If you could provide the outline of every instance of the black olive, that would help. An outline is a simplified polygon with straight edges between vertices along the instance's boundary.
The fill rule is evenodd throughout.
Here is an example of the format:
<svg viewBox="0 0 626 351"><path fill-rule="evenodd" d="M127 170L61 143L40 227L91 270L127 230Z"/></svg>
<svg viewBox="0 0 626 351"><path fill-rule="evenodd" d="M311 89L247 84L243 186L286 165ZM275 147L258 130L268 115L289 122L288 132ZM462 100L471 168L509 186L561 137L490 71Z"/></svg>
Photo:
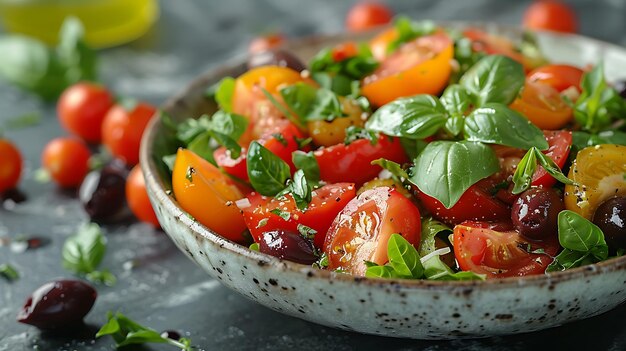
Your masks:
<svg viewBox="0 0 626 351"><path fill-rule="evenodd" d="M558 215L564 208L562 197L556 190L549 188L532 188L522 193L515 202L512 207L512 222L520 234L530 239L541 240L556 236L558 228Z"/></svg>
<svg viewBox="0 0 626 351"><path fill-rule="evenodd" d="M306 67L304 64L299 58L287 51L278 49L279 50L268 50L254 54L249 57L247 65L249 69L262 66L273 65L290 68L299 72L303 71Z"/></svg>
<svg viewBox="0 0 626 351"><path fill-rule="evenodd" d="M128 172L124 165L114 161L104 166L101 170L92 171L88 174L81 185L79 192L79 198L85 210L93 221L110 221L120 216L126 209L125 183Z"/></svg>
<svg viewBox="0 0 626 351"><path fill-rule="evenodd" d="M58 280L56 281L48 282L37 289L28 297L24 305L17 315L17 321L23 323L32 325L42 329L62 329L80 324L85 316L91 309L97 297L97 292L92 286L82 281L76 280Z"/></svg>
<svg viewBox="0 0 626 351"><path fill-rule="evenodd" d="M259 243L259 251L282 259L304 264L313 264L317 259L312 242L297 233L285 230L272 230L262 234L262 239Z"/></svg>
<svg viewBox="0 0 626 351"><path fill-rule="evenodd" d="M593 223L597 225L602 231L609 247L613 249L626 249L626 197L614 197L605 201L598 206L593 217Z"/></svg>

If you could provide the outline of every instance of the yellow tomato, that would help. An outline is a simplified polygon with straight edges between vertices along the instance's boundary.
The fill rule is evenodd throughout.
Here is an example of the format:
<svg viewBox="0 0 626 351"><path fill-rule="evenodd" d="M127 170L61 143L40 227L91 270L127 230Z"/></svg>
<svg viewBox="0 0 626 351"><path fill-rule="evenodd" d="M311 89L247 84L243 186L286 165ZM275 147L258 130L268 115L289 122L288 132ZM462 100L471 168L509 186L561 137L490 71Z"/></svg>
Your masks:
<svg viewBox="0 0 626 351"><path fill-rule="evenodd" d="M353 99L344 98L340 98L342 105L342 111L348 116L336 118L331 121L322 120L318 121L312 121L307 123L307 127L310 135L316 145L321 146L330 146L344 142L346 135L346 128L352 126L363 127L367 118L367 115Z"/></svg>

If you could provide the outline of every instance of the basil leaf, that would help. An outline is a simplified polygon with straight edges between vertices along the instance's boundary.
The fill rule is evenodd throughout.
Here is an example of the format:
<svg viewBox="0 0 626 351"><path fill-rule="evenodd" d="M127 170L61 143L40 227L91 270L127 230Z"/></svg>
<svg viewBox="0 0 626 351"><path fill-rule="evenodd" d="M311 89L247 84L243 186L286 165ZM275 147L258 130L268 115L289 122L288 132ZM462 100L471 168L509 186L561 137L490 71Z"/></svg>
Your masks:
<svg viewBox="0 0 626 351"><path fill-rule="evenodd" d="M626 103L623 98L619 95L615 89L607 84L604 77L604 68L602 63L598 63L591 71L584 74L581 83L582 92L574 106L574 117L584 130L589 131L593 133L610 127L614 120L626 114Z"/></svg>
<svg viewBox="0 0 626 351"><path fill-rule="evenodd" d="M117 280L116 276L111 273L111 272L107 270L101 271L93 271L86 274L85 278L90 281L99 284L104 284L108 286L112 286L116 284Z"/></svg>
<svg viewBox="0 0 626 351"><path fill-rule="evenodd" d="M378 143L379 135L377 132L368 130L357 126L349 126L345 131L346 137L345 135L344 144L348 145L353 142L360 139L364 139L369 140L372 145L376 145Z"/></svg>
<svg viewBox="0 0 626 351"><path fill-rule="evenodd" d="M232 102L234 93L235 85L236 80L231 77L225 77L220 81L218 86L215 92L215 100L220 108L221 109L227 112L232 112Z"/></svg>
<svg viewBox="0 0 626 351"><path fill-rule="evenodd" d="M440 201L447 208L452 207L467 189L478 181L495 173L500 170L499 162L492 148L482 143L466 141L457 142L447 141L436 141L428 144L415 160L415 164L411 170L409 181L417 186L424 193Z"/></svg>
<svg viewBox="0 0 626 351"><path fill-rule="evenodd" d="M301 118L293 113L281 103L270 93L266 89L262 88L261 89L262 92L271 104L279 111L291 122L295 125L302 130L306 130L306 126Z"/></svg>
<svg viewBox="0 0 626 351"><path fill-rule="evenodd" d="M605 260L608 256L608 248L602 232L597 226L585 218L572 211L564 210L559 213L558 220L559 241L562 247L572 250L591 254L598 261Z"/></svg>
<svg viewBox="0 0 626 351"><path fill-rule="evenodd" d="M197 119L189 118L184 121L176 126L176 138L185 144L189 144L193 140L200 135L208 131L212 128L210 119L208 115L202 115Z"/></svg>
<svg viewBox="0 0 626 351"><path fill-rule="evenodd" d="M365 124L366 129L383 133L389 136L403 137L413 139L422 139L435 134L446 123L447 115L447 111L436 97L429 95L418 95L395 100L379 108L370 118Z"/></svg>
<svg viewBox="0 0 626 351"><path fill-rule="evenodd" d="M61 64L66 68L65 77L69 85L70 84L84 80L94 80L97 76L97 57L95 52L87 46L83 40L84 36L84 29L82 23L75 17L68 17L64 21L60 31L60 39L59 44L55 50Z"/></svg>
<svg viewBox="0 0 626 351"><path fill-rule="evenodd" d="M511 103L517 96L525 81L525 76L523 66L509 57L501 55L490 55L483 58L468 70L461 78L459 84L464 87L473 98L475 105L479 107L491 102L500 103L507 105Z"/></svg>
<svg viewBox="0 0 626 351"><path fill-rule="evenodd" d="M288 221L289 221L291 217L291 213L286 211L284 211L279 208L276 208L270 211L269 212L278 216L282 218L283 220Z"/></svg>
<svg viewBox="0 0 626 351"><path fill-rule="evenodd" d="M405 138L400 138L400 142L409 159L415 159L417 156L428 144L425 140L417 140Z"/></svg>
<svg viewBox="0 0 626 351"><path fill-rule="evenodd" d="M574 184L574 182L562 173L561 169L559 167L551 158L540 151L536 149L534 149L535 154L537 159L539 163L546 171L546 172L559 181L564 184Z"/></svg>
<svg viewBox="0 0 626 351"><path fill-rule="evenodd" d="M398 234L393 234L389 237L387 251L390 265L394 270L396 275L403 278L413 278L418 279L422 277L423 273L423 268L417 250L408 241Z"/></svg>
<svg viewBox="0 0 626 351"><path fill-rule="evenodd" d="M62 253L62 262L65 269L78 274L86 274L96 270L103 258L106 251L106 240L101 231L100 227L94 223L83 224L78 230L77 233L67 238L63 246Z"/></svg>
<svg viewBox="0 0 626 351"><path fill-rule="evenodd" d="M319 72L326 72L338 76L345 76L352 80L360 80L371 73L377 68L379 64L373 57L368 45L364 44L359 46L357 55L338 61L333 58L333 48L326 48L321 50L314 56L309 65L309 68L313 75Z"/></svg>
<svg viewBox="0 0 626 351"><path fill-rule="evenodd" d="M474 51L472 47L472 41L462 35L459 31L458 33L450 33L451 37L456 35L454 47L454 59L458 64L458 70L453 70L449 80L452 83L457 83L462 76L481 59L487 55L484 52Z"/></svg>
<svg viewBox="0 0 626 351"><path fill-rule="evenodd" d="M211 117L210 128L214 131L226 135L232 139L237 140L244 134L247 128L249 123L247 119L243 116L219 110Z"/></svg>
<svg viewBox="0 0 626 351"><path fill-rule="evenodd" d="M303 210L307 208L312 199L312 189L307 180L304 174L303 170L299 170L294 173L293 180L289 184L289 188L298 209Z"/></svg>
<svg viewBox="0 0 626 351"><path fill-rule="evenodd" d="M386 265L380 266L376 265L378 266L370 266L366 269L365 276L369 278L392 278L396 277L394 270L391 266Z"/></svg>
<svg viewBox="0 0 626 351"><path fill-rule="evenodd" d="M419 255L422 257L436 250L435 242L435 238L439 233L446 232L453 232L450 228L441 222L436 220L432 218L423 218L422 221L421 236L419 250Z"/></svg>
<svg viewBox="0 0 626 351"><path fill-rule="evenodd" d="M431 34L435 32L436 28L435 24L431 21L424 21L416 22L405 16L401 16L393 23L398 37L389 43L386 49L387 53L390 53L396 50L403 44L411 41L419 37Z"/></svg>
<svg viewBox="0 0 626 351"><path fill-rule="evenodd" d="M223 146L227 148L230 153L231 159L236 159L240 156L241 152L241 146L233 139L227 135L219 132L213 131L209 131L209 132L213 139Z"/></svg>
<svg viewBox="0 0 626 351"><path fill-rule="evenodd" d="M0 277L2 277L9 281L13 281L19 279L19 274L16 269L12 266L8 264L0 264Z"/></svg>
<svg viewBox="0 0 626 351"><path fill-rule="evenodd" d="M208 161L214 165L216 164L213 154L214 151L210 144L210 142L212 135L210 131L207 131L195 137L192 141L188 143L187 148L201 157ZM173 170L173 163L175 160L176 154L167 156L168 157L173 156L173 158L167 161L172 162L171 170ZM163 160L166 161L166 159Z"/></svg>
<svg viewBox="0 0 626 351"><path fill-rule="evenodd" d="M401 165L393 161L388 160L383 158L381 158L371 162L372 165L377 165L390 172L395 179L400 182L404 179L405 180L409 178L408 174L406 172L401 166Z"/></svg>
<svg viewBox="0 0 626 351"><path fill-rule="evenodd" d="M587 252L583 252L565 249L556 256L551 264L546 268L546 272L560 271L581 266L585 260L591 255Z"/></svg>
<svg viewBox="0 0 626 351"><path fill-rule="evenodd" d="M294 165L299 169L303 171L306 178L310 181L314 183L319 182L320 178L320 171L319 166L317 160L313 154L313 152L306 153L302 151L298 150L292 153L292 160Z"/></svg>
<svg viewBox="0 0 626 351"><path fill-rule="evenodd" d="M303 238L313 240L317 232L316 230L305 225L299 223L297 226L297 229L300 234Z"/></svg>
<svg viewBox="0 0 626 351"><path fill-rule="evenodd" d="M340 74L332 75L328 73L322 72L316 72L311 76L321 87L331 91L336 94L341 96L345 96L356 97L359 95L360 85L360 80L354 80L349 77Z"/></svg>
<svg viewBox="0 0 626 351"><path fill-rule="evenodd" d="M332 91L323 88L317 89L308 84L300 83L284 87L280 92L283 99L289 108L295 112L301 119L307 121L324 120L331 121L335 118L344 116L341 104L337 96Z"/></svg>
<svg viewBox="0 0 626 351"><path fill-rule="evenodd" d="M431 257L422 263L424 268L424 277L429 280L455 281L468 280L486 280L486 275L482 274L478 274L468 271L455 272L443 262L439 256L437 255Z"/></svg>
<svg viewBox="0 0 626 351"><path fill-rule="evenodd" d="M537 166L537 162L535 150L534 148L531 148L523 157L518 164L512 179L514 186L512 193L515 194L519 194L526 190L530 188L533 176L536 170Z"/></svg>
<svg viewBox="0 0 626 351"><path fill-rule="evenodd" d="M262 195L269 196L274 196L284 189L287 181L290 177L290 168L284 161L256 141L253 141L250 145L247 154L247 169L250 182L254 189Z"/></svg>
<svg viewBox="0 0 626 351"><path fill-rule="evenodd" d="M465 88L457 84L454 84L447 87L440 98L440 101L450 115L464 115L469 108L471 104L471 98Z"/></svg>
<svg viewBox="0 0 626 351"><path fill-rule="evenodd" d="M547 150L549 146L542 131L534 125L526 118L517 112L504 105L496 103L489 103L481 107L474 110L465 120L464 133L466 140L503 145L517 148L528 149L532 147L536 147L542 150Z"/></svg>

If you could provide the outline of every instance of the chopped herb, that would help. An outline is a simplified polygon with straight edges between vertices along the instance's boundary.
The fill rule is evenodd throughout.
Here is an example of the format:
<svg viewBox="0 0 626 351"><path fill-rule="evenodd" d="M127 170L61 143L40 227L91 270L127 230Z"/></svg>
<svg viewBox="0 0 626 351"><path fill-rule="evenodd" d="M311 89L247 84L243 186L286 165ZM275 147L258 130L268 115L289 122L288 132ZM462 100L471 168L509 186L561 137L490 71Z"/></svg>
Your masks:
<svg viewBox="0 0 626 351"><path fill-rule="evenodd" d="M19 274L16 269L12 266L8 264L0 264L0 276L4 278L9 281L13 281L19 279Z"/></svg>
<svg viewBox="0 0 626 351"><path fill-rule="evenodd" d="M270 211L269 212L278 216L282 218L283 220L288 221L290 220L291 216L290 212L282 211L281 209L277 208L274 209Z"/></svg>
<svg viewBox="0 0 626 351"><path fill-rule="evenodd" d="M317 261L311 265L315 268L318 268L323 269L328 267L329 263L327 254L324 252L323 252Z"/></svg>
<svg viewBox="0 0 626 351"><path fill-rule="evenodd" d="M185 177L188 181L192 183L193 181L193 174L195 173L195 169L191 166L188 166L187 171L186 169Z"/></svg>
<svg viewBox="0 0 626 351"><path fill-rule="evenodd" d="M344 142L344 144L348 145L353 142L360 139L364 139L369 140L372 145L376 145L378 143L379 135L377 132L373 131L363 128L355 126L351 126L346 129L346 136Z"/></svg>
<svg viewBox="0 0 626 351"><path fill-rule="evenodd" d="M307 226L302 224L298 224L297 227L298 232L306 239L310 239L310 240L314 239L314 238L317 233L317 231Z"/></svg>
<svg viewBox="0 0 626 351"><path fill-rule="evenodd" d="M275 133L271 135L280 143L284 146L286 147L288 146L288 142L287 141L281 133Z"/></svg>
<svg viewBox="0 0 626 351"><path fill-rule="evenodd" d="M256 227L257 229L266 226L268 222L268 218L265 218L261 219L258 223Z"/></svg>
<svg viewBox="0 0 626 351"><path fill-rule="evenodd" d="M260 251L260 248L258 243L252 243L249 247L249 249L253 251L258 251L256 252Z"/></svg>

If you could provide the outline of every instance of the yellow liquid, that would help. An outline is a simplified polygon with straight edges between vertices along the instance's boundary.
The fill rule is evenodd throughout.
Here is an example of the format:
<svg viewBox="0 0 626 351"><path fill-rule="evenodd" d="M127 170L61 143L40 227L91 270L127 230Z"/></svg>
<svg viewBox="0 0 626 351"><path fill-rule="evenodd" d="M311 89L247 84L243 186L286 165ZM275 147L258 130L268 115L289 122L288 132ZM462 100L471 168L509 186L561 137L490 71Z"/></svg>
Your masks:
<svg viewBox="0 0 626 351"><path fill-rule="evenodd" d="M67 16L74 16L80 19L85 28L86 40L90 46L98 48L114 46L133 40L144 34L151 26L158 16L158 5L156 0L0 0L0 12L5 29L10 32L20 33L38 38L46 43L53 44L57 43L59 28Z"/></svg>

